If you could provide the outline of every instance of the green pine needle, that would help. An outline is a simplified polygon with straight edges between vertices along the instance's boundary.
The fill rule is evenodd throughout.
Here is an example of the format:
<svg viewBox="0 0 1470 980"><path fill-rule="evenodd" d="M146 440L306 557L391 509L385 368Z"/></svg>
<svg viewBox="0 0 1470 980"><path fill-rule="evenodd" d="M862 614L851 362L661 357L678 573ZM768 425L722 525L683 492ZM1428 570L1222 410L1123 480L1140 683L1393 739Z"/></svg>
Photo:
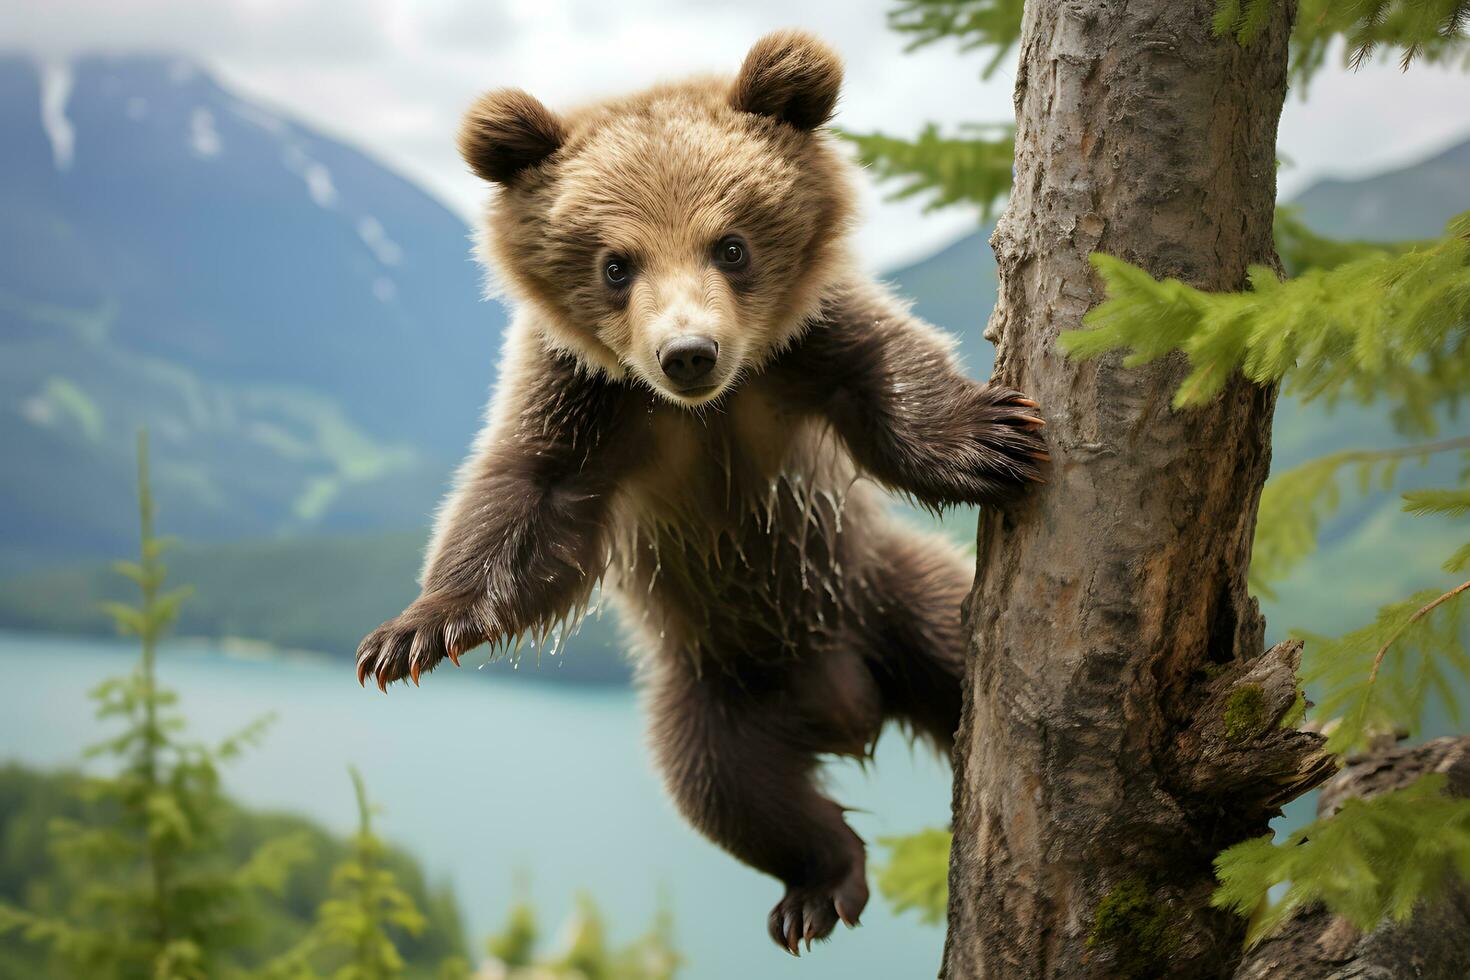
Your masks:
<svg viewBox="0 0 1470 980"><path fill-rule="evenodd" d="M1436 489L1411 491L1404 494L1405 511L1418 515L1436 514L1454 517L1462 517L1470 513L1470 488L1452 490Z"/></svg>
<svg viewBox="0 0 1470 980"><path fill-rule="evenodd" d="M1470 16L1470 0L1300 0L1292 42L1291 81L1303 85L1325 64L1329 52L1337 39L1343 39L1343 64L1354 69L1382 53L1394 57L1405 71L1417 59L1432 64L1455 64L1470 68L1470 47L1465 29Z"/></svg>
<svg viewBox="0 0 1470 980"><path fill-rule="evenodd" d="M1470 0L1300 0L1291 41L1291 81L1303 87L1325 64L1329 50L1340 38L1343 42L1343 64L1355 69L1384 51L1395 54L1402 70L1414 62L1470 64L1466 28L1470 21ZM1243 46L1254 42L1282 0L1217 0L1212 27L1218 36L1235 38Z"/></svg>

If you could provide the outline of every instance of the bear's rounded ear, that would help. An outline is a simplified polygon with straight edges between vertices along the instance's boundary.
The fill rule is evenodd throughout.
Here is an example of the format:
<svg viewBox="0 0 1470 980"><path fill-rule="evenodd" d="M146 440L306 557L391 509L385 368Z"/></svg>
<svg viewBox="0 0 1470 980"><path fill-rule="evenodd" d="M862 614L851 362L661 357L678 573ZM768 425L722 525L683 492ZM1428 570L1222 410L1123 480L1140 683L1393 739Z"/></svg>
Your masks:
<svg viewBox="0 0 1470 980"><path fill-rule="evenodd" d="M466 114L457 137L460 154L479 177L492 182L509 185L524 170L542 162L559 148L566 139L565 127L560 118L531 95L519 89L506 88L491 91L480 97Z"/></svg>
<svg viewBox="0 0 1470 980"><path fill-rule="evenodd" d="M738 110L769 116L807 131L823 125L831 118L839 95L843 71L840 59L831 48L811 34L794 30L786 30L769 34L757 41L746 57L731 93L731 104Z"/></svg>

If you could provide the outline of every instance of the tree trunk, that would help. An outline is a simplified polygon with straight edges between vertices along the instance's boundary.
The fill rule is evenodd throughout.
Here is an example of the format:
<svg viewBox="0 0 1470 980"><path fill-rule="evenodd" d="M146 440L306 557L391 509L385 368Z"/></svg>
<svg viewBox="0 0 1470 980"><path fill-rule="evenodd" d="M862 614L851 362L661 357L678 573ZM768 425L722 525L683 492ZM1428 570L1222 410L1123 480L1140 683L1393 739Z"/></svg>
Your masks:
<svg viewBox="0 0 1470 980"><path fill-rule="evenodd" d="M966 611L973 638L966 679L966 709L956 749L946 977L1225 977L1240 959L1244 922L1209 906L1216 853L1264 831L1280 805L1332 773L1317 736L1279 727L1296 696L1297 643L1263 650L1264 623L1245 585L1257 503L1268 468L1274 390L1236 379L1208 406L1175 413L1169 404L1185 367L1178 359L1126 370L1117 356L1081 365L1060 354L1055 340L1102 297L1086 257L1098 250L1207 290L1241 290L1249 263L1271 263L1277 121L1286 85L1286 44L1294 3L1275 4L1273 19L1248 48L1210 34L1214 0L1027 0L1017 80L1016 171L1012 198L992 240L1000 270L1000 299L987 334L998 342L996 378L1040 400L1054 457L1049 484L1008 512L983 515L978 538L978 574Z"/></svg>
<svg viewBox="0 0 1470 980"><path fill-rule="evenodd" d="M1422 904L1405 924L1386 922L1366 934L1319 906L1297 912L1276 935L1251 950L1234 974L1235 980L1275 980L1288 977L1294 980L1392 980L1462 980L1470 975L1470 886L1461 883L1438 901ZM1454 796L1470 797L1470 736L1441 738L1412 748L1384 747L1354 761L1322 788L1318 814L1333 814L1348 797L1366 798L1404 787L1426 773L1445 773L1448 778L1447 791Z"/></svg>

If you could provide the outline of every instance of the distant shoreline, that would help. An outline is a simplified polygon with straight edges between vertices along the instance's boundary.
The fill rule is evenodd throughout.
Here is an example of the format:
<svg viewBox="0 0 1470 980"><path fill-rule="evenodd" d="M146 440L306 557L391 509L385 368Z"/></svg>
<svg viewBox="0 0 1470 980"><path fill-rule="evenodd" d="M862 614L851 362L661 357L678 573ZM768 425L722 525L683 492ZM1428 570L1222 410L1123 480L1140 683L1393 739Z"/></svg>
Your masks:
<svg viewBox="0 0 1470 980"><path fill-rule="evenodd" d="M246 663L280 663L342 668L346 662L342 657L321 651L277 646L269 642L245 637L180 634L160 641L160 650L166 654L209 653L228 660ZM558 666L547 665L544 659L538 667L534 653L521 658L522 669L501 658L480 663L474 659L476 651L471 651L464 659L463 670L476 675L499 677L513 673L523 676L534 683L555 686L596 689L627 689L631 685L623 680L592 678L574 673L562 674ZM103 632L37 629L0 623L0 642L62 644L72 641L95 645L129 644L130 638L120 634Z"/></svg>

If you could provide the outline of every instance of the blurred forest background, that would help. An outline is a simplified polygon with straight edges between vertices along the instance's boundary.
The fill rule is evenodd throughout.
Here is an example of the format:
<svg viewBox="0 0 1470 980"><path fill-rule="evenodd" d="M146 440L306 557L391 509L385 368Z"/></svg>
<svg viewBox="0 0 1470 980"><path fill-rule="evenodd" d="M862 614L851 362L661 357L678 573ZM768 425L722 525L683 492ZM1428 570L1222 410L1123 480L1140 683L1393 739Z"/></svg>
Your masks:
<svg viewBox="0 0 1470 980"><path fill-rule="evenodd" d="M469 259L467 221L440 194L279 104L221 83L208 61L177 53L55 54L21 49L0 55L0 440L0 658L10 679L0 717L0 903L29 912L8 924L84 952L97 937L51 935L46 924L107 905L76 855L169 840L158 807L196 806L215 844L204 862L232 928L200 927L231 968L291 976L335 969L385 936L411 976L496 975L538 962L543 974L635 979L671 975L682 960L690 976L784 976L792 966L761 940L760 918L774 887L698 840L669 813L642 758L629 668L612 616L591 617L554 657L491 665L385 700L357 691L350 664L359 637L411 600L427 522L474 431L494 373L505 310L481 299L481 273ZM1455 482L1460 460L1444 453L1399 474L1396 485L1346 493L1318 529L1318 545L1264 601L1274 640L1290 629L1336 635L1367 621L1381 602L1437 583L1442 521L1404 516L1399 491ZM1440 237L1447 216L1470 207L1470 116L1460 139L1374 174L1303 179L1285 202L1305 230L1336 239L1393 242ZM923 317L954 332L971 374L988 376L992 353L980 334L995 297L994 269L984 224L920 259L881 270ZM139 584L112 563L139 550L136 431L149 431L158 529L180 541L168 551L168 579L193 591L158 614L179 639L135 670L139 640L115 640L119 619L152 638L115 603L136 604ZM944 822L948 774L938 762L885 743L876 778L838 772L844 800L879 813L859 829L870 839ZM1300 405L1286 398L1277 414L1273 466L1278 472L1338 450L1407 444L1385 413L1353 405ZM876 908L867 926L800 966L806 976L913 975L938 961L939 932ZM45 944L0 945L0 977L35 977L58 968ZM190 724L148 734L149 699ZM121 837L65 843L66 828L116 827ZM958 512L944 526L968 545L974 515ZM82 748L123 733L137 738L83 760ZM278 720L232 742L229 733L272 711ZM1470 423L1444 417L1441 438L1470 437ZM771 10L740 44L786 20ZM1326 71L1317 87L1351 86L1355 77ZM106 718L94 726L85 694L95 689ZM875 5L870 32L886 29Z"/></svg>

